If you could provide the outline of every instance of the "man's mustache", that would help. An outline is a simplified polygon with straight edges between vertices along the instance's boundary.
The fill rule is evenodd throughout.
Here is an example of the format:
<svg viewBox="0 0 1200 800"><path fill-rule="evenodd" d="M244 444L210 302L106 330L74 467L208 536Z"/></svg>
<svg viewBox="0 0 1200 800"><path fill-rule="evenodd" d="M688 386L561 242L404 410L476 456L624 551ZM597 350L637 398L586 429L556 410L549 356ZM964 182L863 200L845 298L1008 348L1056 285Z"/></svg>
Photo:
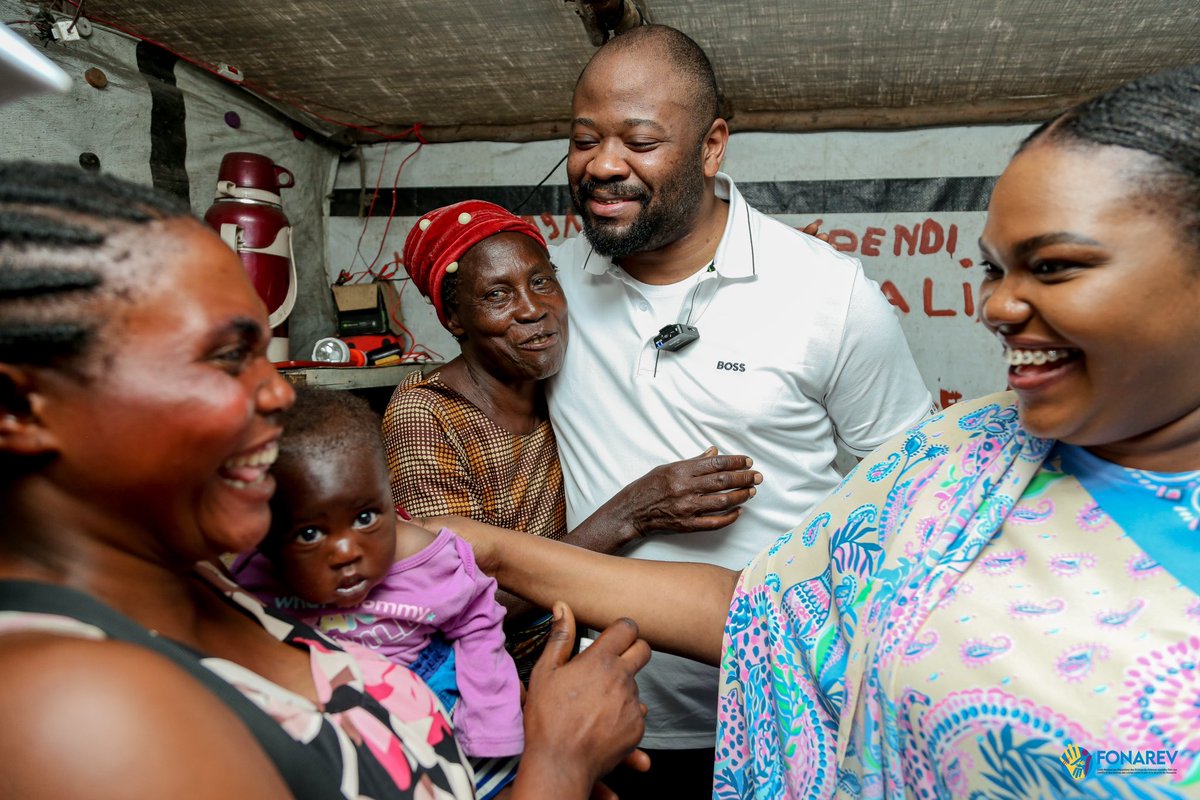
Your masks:
<svg viewBox="0 0 1200 800"><path fill-rule="evenodd" d="M590 197L599 193L604 199L613 200L634 200L645 201L649 195L643 188L630 184L618 182L597 181L592 179L583 179L578 184L579 194L584 198Z"/></svg>

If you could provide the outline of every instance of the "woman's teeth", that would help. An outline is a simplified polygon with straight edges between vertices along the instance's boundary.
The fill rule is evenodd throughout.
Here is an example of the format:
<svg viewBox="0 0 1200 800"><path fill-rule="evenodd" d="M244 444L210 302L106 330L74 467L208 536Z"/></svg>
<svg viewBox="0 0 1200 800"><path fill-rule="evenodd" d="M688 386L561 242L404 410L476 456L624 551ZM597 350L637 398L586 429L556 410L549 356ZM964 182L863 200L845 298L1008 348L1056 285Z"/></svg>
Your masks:
<svg viewBox="0 0 1200 800"><path fill-rule="evenodd" d="M1035 365L1041 365L1067 358L1071 355L1072 351L1067 349L1033 350L1025 350L1005 348L1004 353L1004 359L1009 366Z"/></svg>
<svg viewBox="0 0 1200 800"><path fill-rule="evenodd" d="M254 467L263 466L270 467L278 457L278 442L272 442L260 448L253 452L229 459L224 465L227 468L234 469L245 466Z"/></svg>
<svg viewBox="0 0 1200 800"><path fill-rule="evenodd" d="M233 478L224 478L225 482L234 487L240 489L244 489L261 482L265 479L267 473L264 471L261 475L249 481L245 481Z"/></svg>
<svg viewBox="0 0 1200 800"><path fill-rule="evenodd" d="M278 444L273 442L255 451L229 459L222 466L221 471L223 480L236 488L243 489L261 482L266 478L269 469L278 457Z"/></svg>

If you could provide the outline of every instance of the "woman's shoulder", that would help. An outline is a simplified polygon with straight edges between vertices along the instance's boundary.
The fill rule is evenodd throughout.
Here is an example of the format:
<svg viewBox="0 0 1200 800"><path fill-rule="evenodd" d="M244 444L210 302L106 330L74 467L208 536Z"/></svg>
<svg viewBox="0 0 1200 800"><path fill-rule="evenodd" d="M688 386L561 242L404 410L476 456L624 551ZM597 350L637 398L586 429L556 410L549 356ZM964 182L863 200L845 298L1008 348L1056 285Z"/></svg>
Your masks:
<svg viewBox="0 0 1200 800"><path fill-rule="evenodd" d="M202 773L217 762L238 775L235 782L229 775L216 779L227 790L246 796L285 797L286 792L245 726L213 695L202 688L192 677L163 657L134 644L50 631L44 628L0 634L0 704L6 708L6 724L13 730L46 730L47 720L53 720L52 736L8 737L4 746L6 785L31 787L17 794L28 797L188 796L187 787L205 779ZM130 753L137 753L136 769L128 769Z"/></svg>
<svg viewBox="0 0 1200 800"><path fill-rule="evenodd" d="M942 467L947 458L955 458L965 444L991 439L1002 440L1020 429L1015 396L1012 392L1001 392L946 406L868 454L821 503L811 509L804 520L756 558L744 574L743 587L774 581L769 575L784 575L789 580L808 580L821 575L829 560L829 537L848 523L852 527L869 517L878 521L870 526L870 537L855 541L854 546L878 547L907 516L929 476ZM868 559L858 563L869 566L876 563Z"/></svg>
<svg viewBox="0 0 1200 800"><path fill-rule="evenodd" d="M410 374L397 386L387 406L387 413L446 411L465 407L474 408L459 392L453 389L443 378L439 369L428 373L417 371Z"/></svg>
<svg viewBox="0 0 1200 800"><path fill-rule="evenodd" d="M1011 391L1002 391L955 403L944 407L918 423L913 430L925 433L940 433L958 430L963 431L971 431L980 428L988 432L999 426L1007 428L1019 423L1016 394ZM906 436L902 435L899 439L903 440Z"/></svg>
<svg viewBox="0 0 1200 800"><path fill-rule="evenodd" d="M393 395L393 400L400 398L440 396L445 394L447 388L441 378L440 369L435 369L428 371L418 369L408 374L397 387Z"/></svg>
<svg viewBox="0 0 1200 800"><path fill-rule="evenodd" d="M959 419L966 416L983 411L1016 408L1017 400L1016 393L1008 389L979 396L975 398L954 403L946 406L942 413L953 419Z"/></svg>
<svg viewBox="0 0 1200 800"><path fill-rule="evenodd" d="M469 412L470 407L462 397L445 383L436 372L428 375L416 371L408 376L396 388L386 407L384 414L384 427L401 423L412 424L418 420L438 420L447 425L449 417L458 417Z"/></svg>
<svg viewBox="0 0 1200 800"><path fill-rule="evenodd" d="M77 633L65 624L59 630L38 621L32 627L12 629L0 636L0 673L6 677L0 684L0 697L9 697L8 709L21 694L40 696L39 703L52 704L56 708L89 698L98 703L100 693L118 709L129 709L138 706L142 682L179 677L196 688L194 681L166 659L141 646L88 634L88 626L81 623Z"/></svg>
<svg viewBox="0 0 1200 800"><path fill-rule="evenodd" d="M918 461L932 463L931 459L939 459L969 440L984 438L1008 438L1019 429L1020 423L1015 394L1008 391L981 396L977 398L952 404L934 412L884 443L862 459L859 465L848 475L842 486L850 485L855 478L865 476L870 484L876 484L882 476L887 476L901 463L912 465Z"/></svg>

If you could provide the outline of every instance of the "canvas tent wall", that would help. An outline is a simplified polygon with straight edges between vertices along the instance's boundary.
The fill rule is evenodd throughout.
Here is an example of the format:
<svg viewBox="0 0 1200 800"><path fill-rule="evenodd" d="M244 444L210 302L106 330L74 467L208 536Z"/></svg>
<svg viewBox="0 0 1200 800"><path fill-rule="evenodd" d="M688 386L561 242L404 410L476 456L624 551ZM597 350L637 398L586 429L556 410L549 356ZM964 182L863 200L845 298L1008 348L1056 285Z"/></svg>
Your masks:
<svg viewBox="0 0 1200 800"><path fill-rule="evenodd" d="M67 96L38 98L0 109L6 132L0 157L32 157L77 163L82 153L94 153L103 169L187 194L199 213L209 204L219 158L231 150L262 152L296 172L298 188L285 192L285 208L296 226L302 297L292 319L293 354L334 331L328 284L341 273L391 261L418 212L474 195L513 205L530 196L526 208L552 240L573 230L561 167L540 190L530 191L562 156L571 85L592 48L572 11L558 0L411 2L294 0L268 5L195 0L96 0L31 3L0 0L6 21L37 42L33 19L45 8L59 21L81 10L98 21L90 39L47 43L45 51L77 79ZM895 304L926 381L942 402L1002 387L996 345L974 321L975 248L990 184L1030 125L1076 98L1154 69L1200 60L1200 14L1194 2L1170 0L1116 4L1030 0L866 0L858 4L650 0L654 18L690 32L712 54L735 129L767 128L777 132L735 134L725 167L756 205L794 225L821 217L839 247L854 251ZM448 359L456 348L412 291L405 292L405 313L415 338ZM241 88L211 74L219 64L234 64L247 79ZM106 71L108 88L95 90L80 78L92 66ZM417 155L411 128L419 122L423 139L465 141L424 145ZM100 23L100 19L167 46L184 58ZM994 122L891 131L917 123ZM407 131L402 141L372 143L382 133ZM228 111L239 115L240 128L224 122ZM362 216L373 197L374 217Z"/></svg>
<svg viewBox="0 0 1200 800"><path fill-rule="evenodd" d="M652 20L680 28L698 41L712 57L735 129L776 131L1024 121L1062 109L1080 97L1161 68L1200 60L1200 10L1192 0L901 0L641 0ZM134 31L204 65L235 64L250 87L333 131L340 122L395 133L420 123L428 141L521 140L563 137L574 79L594 48L574 12L582 0L285 0L269 3L232 3L221 0L40 0L40 5L73 13L81 2L88 17Z"/></svg>

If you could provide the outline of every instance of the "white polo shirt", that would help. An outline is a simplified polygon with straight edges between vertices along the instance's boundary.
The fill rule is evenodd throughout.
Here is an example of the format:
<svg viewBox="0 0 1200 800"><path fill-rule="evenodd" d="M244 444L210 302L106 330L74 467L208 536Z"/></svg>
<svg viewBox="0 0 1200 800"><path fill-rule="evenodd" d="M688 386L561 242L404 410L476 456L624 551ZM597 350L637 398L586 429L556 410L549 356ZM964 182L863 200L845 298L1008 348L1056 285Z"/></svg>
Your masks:
<svg viewBox="0 0 1200 800"><path fill-rule="evenodd" d="M653 535L625 553L633 557L673 561L701 561L738 569L801 520L840 480L833 467L838 445L862 456L927 414L932 400L917 371L894 310L856 260L749 207L726 174L717 173L716 193L730 204L726 227L713 263L682 282L667 287L642 284L592 250L585 237L570 238L550 251L569 303L570 334L564 369L549 382L548 399L564 473L568 526L573 528L623 487L659 464L696 456L713 444L723 453L750 455L764 479L736 524L715 532ZM644 747L672 749L712 746L715 733L717 670L658 653L638 678L643 700L650 708ZM676 352L656 350L652 340L662 326L687 320L699 329L699 340Z"/></svg>

